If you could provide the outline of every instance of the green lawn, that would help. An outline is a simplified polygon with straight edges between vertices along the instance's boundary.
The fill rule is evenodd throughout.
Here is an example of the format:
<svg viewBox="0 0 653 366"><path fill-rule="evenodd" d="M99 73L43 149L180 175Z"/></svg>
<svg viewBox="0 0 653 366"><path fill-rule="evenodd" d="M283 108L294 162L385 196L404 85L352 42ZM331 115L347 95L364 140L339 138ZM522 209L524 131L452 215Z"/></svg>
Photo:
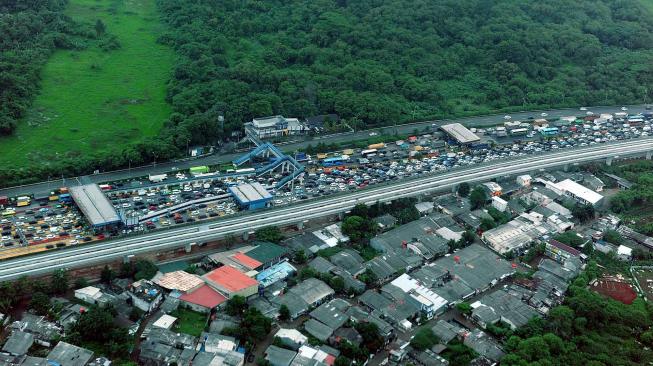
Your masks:
<svg viewBox="0 0 653 366"><path fill-rule="evenodd" d="M94 151L119 150L125 145L156 134L171 111L170 106L164 101L166 85L173 65L174 55L172 50L155 42L162 28L156 9L154 0L70 0L67 12L74 20L94 24L100 18L106 25L107 33L117 36L121 45L120 49L105 52L94 43L83 51L69 51L63 50L55 52L43 70L41 90L26 118L20 122L15 135L0 139L0 164L12 164L24 166L33 166L44 164L58 156L79 156Z"/></svg>
<svg viewBox="0 0 653 366"><path fill-rule="evenodd" d="M178 319L173 327L174 331L187 334L198 337L201 333L205 329L207 321L207 315L187 309L180 308L170 314Z"/></svg>

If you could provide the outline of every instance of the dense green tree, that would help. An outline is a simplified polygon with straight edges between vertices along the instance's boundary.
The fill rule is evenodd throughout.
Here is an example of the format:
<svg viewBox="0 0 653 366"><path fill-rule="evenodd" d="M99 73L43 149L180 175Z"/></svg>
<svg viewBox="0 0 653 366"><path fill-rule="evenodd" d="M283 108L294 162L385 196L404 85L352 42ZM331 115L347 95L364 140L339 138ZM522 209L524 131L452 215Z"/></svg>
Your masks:
<svg viewBox="0 0 653 366"><path fill-rule="evenodd" d="M373 221L368 218L357 216L349 216L345 218L342 224L342 232L350 238L351 242L361 244L366 244L376 231L376 225Z"/></svg>
<svg viewBox="0 0 653 366"><path fill-rule="evenodd" d="M483 207L488 199L487 194L484 189L480 186L477 186L471 191L469 195L469 199L471 206L472 209L477 209Z"/></svg>
<svg viewBox="0 0 653 366"><path fill-rule="evenodd" d="M467 197L469 194L471 189L469 184L466 182L462 182L464 183L459 184L457 188L457 194L461 197Z"/></svg>
<svg viewBox="0 0 653 366"><path fill-rule="evenodd" d="M135 280L148 279L148 280L154 277L154 276L158 271L158 267L152 262L148 260L138 260L135 265L135 271L134 278Z"/></svg>
<svg viewBox="0 0 653 366"><path fill-rule="evenodd" d="M51 277L50 284L50 290L55 294L63 294L68 290L69 286L69 275L67 271L63 269L61 269L54 272Z"/></svg>
<svg viewBox="0 0 653 366"><path fill-rule="evenodd" d="M418 329L414 336L411 340L410 343L413 348L420 350L430 349L431 347L439 342L438 338L435 335L430 328L425 326Z"/></svg>
<svg viewBox="0 0 653 366"><path fill-rule="evenodd" d="M244 313L247 307L247 302L245 298L236 294L235 296L228 300L225 307L225 312L231 316L235 316L240 315Z"/></svg>
<svg viewBox="0 0 653 366"><path fill-rule="evenodd" d="M275 226L269 226L262 228L255 231L255 236L257 240L270 242L273 243L280 243L284 238L283 234L279 228Z"/></svg>
<svg viewBox="0 0 653 366"><path fill-rule="evenodd" d="M384 345L384 338L380 335L378 327L375 323L367 322L358 322L355 326L356 331L360 334L363 340L363 344L366 349L369 353L375 353Z"/></svg>
<svg viewBox="0 0 653 366"><path fill-rule="evenodd" d="M115 272L107 265L105 265L102 270L100 278L101 278L101 282L105 283L106 284L110 284L111 282L115 277Z"/></svg>
<svg viewBox="0 0 653 366"><path fill-rule="evenodd" d="M51 309L50 298L48 295L42 292L35 292L32 296L29 306L38 314L43 315L47 315L50 309Z"/></svg>
<svg viewBox="0 0 653 366"><path fill-rule="evenodd" d="M88 286L89 286L89 284L88 280L84 277L79 277L75 280L74 287L76 289L84 288Z"/></svg>
<svg viewBox="0 0 653 366"><path fill-rule="evenodd" d="M289 309L285 304L282 304L279 309L279 319L283 321L287 321L290 320L291 316Z"/></svg>
<svg viewBox="0 0 653 366"><path fill-rule="evenodd" d="M307 260L306 254L305 253L303 249L300 249L296 251L293 256L293 259L295 263L302 264L306 262Z"/></svg>

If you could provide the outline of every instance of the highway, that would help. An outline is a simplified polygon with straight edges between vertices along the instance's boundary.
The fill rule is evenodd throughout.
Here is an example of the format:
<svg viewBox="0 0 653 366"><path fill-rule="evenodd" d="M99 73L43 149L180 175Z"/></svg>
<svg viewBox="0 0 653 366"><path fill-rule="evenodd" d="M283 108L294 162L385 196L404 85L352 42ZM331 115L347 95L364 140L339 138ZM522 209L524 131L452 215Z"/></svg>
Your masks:
<svg viewBox="0 0 653 366"><path fill-rule="evenodd" d="M122 238L98 243L78 246L0 262L0 281L15 279L23 275L34 276L47 274L57 269L83 267L142 253L162 251L192 243L199 243L253 231L259 228L271 225L294 225L311 219L344 212L358 203L372 203L378 201L387 201L402 197L413 196L436 191L448 190L462 182L486 181L497 177L526 173L567 164L580 163L601 159L640 155L653 151L653 137L602 144L571 150L561 150L557 152L526 156L455 169L444 173L400 181L392 184L374 186L352 193L345 193L307 201L289 206L246 213L222 219L131 237Z"/></svg>
<svg viewBox="0 0 653 366"><path fill-rule="evenodd" d="M553 119L571 115L582 115L586 113L576 108L568 108L555 110L537 111L529 111L468 117L453 119L424 121L393 126L388 126L361 131L331 135L319 136L311 140L278 145L282 150L291 151L305 148L310 144L315 145L320 142L335 143L368 139L370 131L390 133L411 134L416 130L422 131L426 128L431 128L433 124L437 126L450 123L458 122L470 127L478 127L495 125L505 122L504 115L510 115L512 120L526 120L530 118L540 118L542 112L548 113L546 118ZM216 154L196 159L190 159L183 161L169 162L116 171L102 172L100 174L87 176L89 182L98 183L164 173L171 171L173 167L179 169L187 169L193 166L202 165L217 165L229 162L242 155L242 153L230 153L228 154ZM76 178L67 178L63 180L59 179L23 186L0 189L0 196L5 195L10 197L33 193L39 196L45 195L54 189L64 186ZM614 113L620 111L620 106L596 106L587 108L595 113ZM633 114L645 112L645 105L630 105L627 112Z"/></svg>

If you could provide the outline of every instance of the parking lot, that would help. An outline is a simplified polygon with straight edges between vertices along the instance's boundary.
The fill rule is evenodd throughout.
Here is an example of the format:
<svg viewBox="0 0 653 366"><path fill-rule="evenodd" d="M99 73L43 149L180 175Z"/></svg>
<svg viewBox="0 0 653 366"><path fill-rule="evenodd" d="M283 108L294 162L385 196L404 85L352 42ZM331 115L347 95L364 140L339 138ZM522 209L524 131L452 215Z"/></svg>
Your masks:
<svg viewBox="0 0 653 366"><path fill-rule="evenodd" d="M348 149L305 157L306 172L295 181L279 189L272 188L288 173L271 172L257 177L252 167L243 167L239 170L226 170L233 176L193 175L185 171L172 171L167 174L167 178L156 182L149 177L142 177L100 185L116 209L128 224L125 228L94 234L74 205L60 202L40 202L17 208L2 217L2 249L30 246L48 249L101 239L108 235L122 235L234 214L241 209L228 194L228 187L235 184L258 182L267 187L273 197L270 206L288 205L296 201L364 188L371 185L441 172L454 168L541 152L593 145L612 141L629 139L650 135L653 112L630 117L623 111L608 119L605 115L577 117L564 121L543 121L550 124L538 125L537 119L523 122L497 120L496 126L470 129L481 138L480 142L463 147L453 143L438 131L370 146L366 149ZM225 165L211 168L213 172L225 169ZM554 133L548 133L546 128L555 129ZM266 159L254 164L266 164Z"/></svg>

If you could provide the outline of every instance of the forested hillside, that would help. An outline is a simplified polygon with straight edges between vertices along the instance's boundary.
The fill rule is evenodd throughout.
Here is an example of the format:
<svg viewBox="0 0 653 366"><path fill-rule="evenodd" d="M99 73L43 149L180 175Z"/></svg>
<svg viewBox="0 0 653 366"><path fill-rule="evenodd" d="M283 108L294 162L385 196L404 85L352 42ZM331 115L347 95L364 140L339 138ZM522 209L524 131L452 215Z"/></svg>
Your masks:
<svg viewBox="0 0 653 366"><path fill-rule="evenodd" d="M45 0L41 1L9 0L0 0L0 135L12 134L18 120L23 117L34 96L38 91L41 69L51 53L57 48L73 49L83 47L83 41L77 36L85 33L91 29L74 25L70 19L64 16L62 12L66 5L67 0Z"/></svg>
<svg viewBox="0 0 653 366"><path fill-rule="evenodd" d="M303 117L319 113L333 112L368 125L380 125L417 119L483 113L496 110L625 103L645 100L653 75L653 21L650 13L635 0L467 0L321 0L315 1L243 0L158 0L163 17L172 29L162 40L173 46L181 56L170 85L169 97L177 113L174 124L192 132L195 142L213 138L203 127L215 121L217 111L225 111L228 128L233 129L252 117L281 113L288 116Z"/></svg>

